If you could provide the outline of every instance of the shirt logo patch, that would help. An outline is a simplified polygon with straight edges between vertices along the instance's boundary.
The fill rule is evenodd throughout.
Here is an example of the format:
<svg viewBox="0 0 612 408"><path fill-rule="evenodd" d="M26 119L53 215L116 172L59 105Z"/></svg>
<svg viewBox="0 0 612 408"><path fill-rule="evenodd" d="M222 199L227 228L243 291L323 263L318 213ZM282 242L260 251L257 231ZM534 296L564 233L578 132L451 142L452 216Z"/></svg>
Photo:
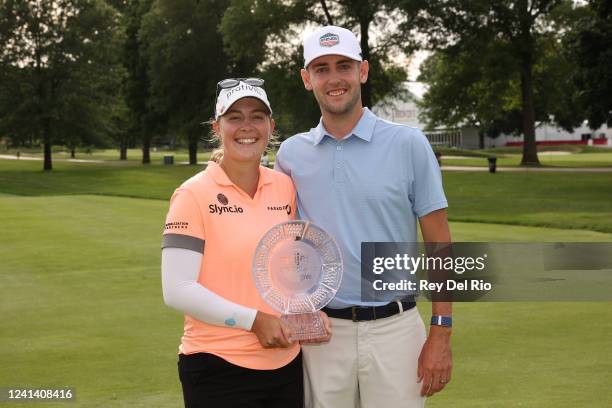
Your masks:
<svg viewBox="0 0 612 408"><path fill-rule="evenodd" d="M243 208L236 205L228 206L229 202L228 198L224 194L218 193L216 198L222 205L221 207L215 203L209 205L209 212L212 214L218 214L220 215L224 213L242 213L244 212Z"/></svg>
<svg viewBox="0 0 612 408"><path fill-rule="evenodd" d="M209 207L209 212L212 214L217 214L221 215L225 213L242 213L244 212L243 208L236 205L230 206L219 206L216 204L210 204Z"/></svg>
<svg viewBox="0 0 612 408"><path fill-rule="evenodd" d="M187 223L189 222L179 221L174 221L176 222L171 222L165 223L164 228L164 230L179 229L187 229L189 224Z"/></svg>
<svg viewBox="0 0 612 408"><path fill-rule="evenodd" d="M223 205L227 205L229 202L228 198L223 194L221 193L220 192L217 196L218 201Z"/></svg>
<svg viewBox="0 0 612 408"><path fill-rule="evenodd" d="M287 214L290 215L292 210L291 206L288 204L281 206L269 206L267 207L268 211L286 211Z"/></svg>
<svg viewBox="0 0 612 408"><path fill-rule="evenodd" d="M322 36L321 36L319 40L320 46L325 47L331 47L337 45L339 42L339 36L335 34L331 33L327 33Z"/></svg>

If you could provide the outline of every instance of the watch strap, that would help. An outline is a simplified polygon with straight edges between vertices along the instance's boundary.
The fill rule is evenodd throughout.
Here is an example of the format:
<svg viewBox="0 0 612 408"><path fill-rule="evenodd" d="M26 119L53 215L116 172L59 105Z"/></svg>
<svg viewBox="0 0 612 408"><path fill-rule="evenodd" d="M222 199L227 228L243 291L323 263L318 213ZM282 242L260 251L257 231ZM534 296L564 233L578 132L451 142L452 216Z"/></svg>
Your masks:
<svg viewBox="0 0 612 408"><path fill-rule="evenodd" d="M431 319L431 325L441 326L448 327L452 327L452 317L448 316L434 315Z"/></svg>

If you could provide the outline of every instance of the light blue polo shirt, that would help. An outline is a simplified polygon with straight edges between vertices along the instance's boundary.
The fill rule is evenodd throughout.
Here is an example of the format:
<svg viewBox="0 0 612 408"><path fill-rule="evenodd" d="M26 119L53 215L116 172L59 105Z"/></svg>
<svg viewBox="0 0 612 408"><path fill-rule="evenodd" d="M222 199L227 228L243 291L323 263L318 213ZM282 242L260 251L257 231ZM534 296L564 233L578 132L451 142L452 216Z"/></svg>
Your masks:
<svg viewBox="0 0 612 408"><path fill-rule="evenodd" d="M420 130L380 119L365 107L363 114L356 126L348 135L338 141L326 131L321 120L318 126L305 133L295 135L282 143L276 157L275 169L289 175L293 180L297 191L298 217L315 223L334 236L341 249L344 265L343 279L339 291L328 307L341 308L356 305L375 305L380 303L361 302L361 274L360 255L362 242L417 242L417 218L439 209L448 207L443 189L440 169L429 142Z"/></svg>

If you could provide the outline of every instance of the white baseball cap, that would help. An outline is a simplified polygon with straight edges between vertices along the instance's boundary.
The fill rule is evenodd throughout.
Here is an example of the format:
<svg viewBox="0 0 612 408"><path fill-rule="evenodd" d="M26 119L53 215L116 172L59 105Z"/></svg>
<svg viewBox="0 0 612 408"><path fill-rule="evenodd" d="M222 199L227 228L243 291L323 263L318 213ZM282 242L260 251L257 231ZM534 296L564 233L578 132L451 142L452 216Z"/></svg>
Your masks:
<svg viewBox="0 0 612 408"><path fill-rule="evenodd" d="M215 120L217 120L228 111L231 106L237 101L243 98L250 97L260 100L267 108L272 115L272 110L265 90L260 86L251 85L241 80L237 80L237 85L230 87L221 89L217 99L215 110Z"/></svg>
<svg viewBox="0 0 612 408"><path fill-rule="evenodd" d="M345 28L334 26L326 26L318 29L313 33L304 39L304 67L306 67L316 58L326 55L339 55L347 57L357 61L362 61L362 53L360 45L357 39L353 33Z"/></svg>

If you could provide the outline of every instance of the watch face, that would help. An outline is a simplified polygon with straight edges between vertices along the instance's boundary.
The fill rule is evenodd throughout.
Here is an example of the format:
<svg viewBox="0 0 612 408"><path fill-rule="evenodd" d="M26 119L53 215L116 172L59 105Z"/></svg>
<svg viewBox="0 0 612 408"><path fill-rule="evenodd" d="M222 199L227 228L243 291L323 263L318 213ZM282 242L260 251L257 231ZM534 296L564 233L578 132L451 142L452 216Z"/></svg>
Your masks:
<svg viewBox="0 0 612 408"><path fill-rule="evenodd" d="M253 267L253 275L257 289L264 300L275 309L284 314L290 314L314 312L322 308L331 301L339 288L342 276L342 261L340 251L334 239L321 228L307 221L289 221L275 226L266 233L260 241L255 252Z"/></svg>

